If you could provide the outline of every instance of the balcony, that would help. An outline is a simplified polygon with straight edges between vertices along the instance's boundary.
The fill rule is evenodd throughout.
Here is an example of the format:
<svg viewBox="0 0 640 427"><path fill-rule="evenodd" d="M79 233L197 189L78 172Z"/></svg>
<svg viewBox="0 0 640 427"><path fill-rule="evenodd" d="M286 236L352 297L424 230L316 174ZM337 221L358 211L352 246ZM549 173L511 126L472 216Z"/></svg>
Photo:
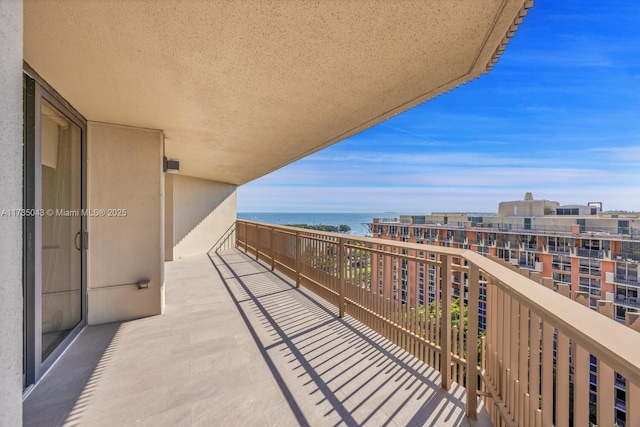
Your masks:
<svg viewBox="0 0 640 427"><path fill-rule="evenodd" d="M615 303L619 305L623 305L628 307L640 309L640 297L631 297L623 295L616 295L615 298Z"/></svg>
<svg viewBox="0 0 640 427"><path fill-rule="evenodd" d="M569 413L569 379L574 378L574 425L589 425L589 353L598 357L598 423L612 425L615 411L615 371L626 378L628 425L637 425L640 415L630 403L640 398L640 356L635 350L640 344L640 335L474 252L237 221L235 229L210 257L192 257L167 264L167 306L165 315L87 328L25 401L25 425L125 425L171 425L180 421L187 425L237 424L260 425L468 425L476 418L475 425L568 425ZM426 316L417 308L378 295L371 282L371 268L380 254L413 267L425 263L436 270L435 295L442 295L435 312L442 315ZM487 333L478 339L478 304L468 304L467 328L459 328L451 319L451 275L455 270L469 275L468 301L479 301L479 284L486 284ZM574 344L573 365L569 365L569 348ZM468 265L456 264L453 259L466 260ZM554 403L552 388L560 390ZM554 363L554 335L558 346Z"/></svg>
<svg viewBox="0 0 640 427"><path fill-rule="evenodd" d="M541 272L543 268L543 263L541 262L532 261L528 261L524 259L520 259L518 263L519 266L523 268L529 269L537 272Z"/></svg>
<svg viewBox="0 0 640 427"><path fill-rule="evenodd" d="M588 425L589 421L605 425L613 424L615 410L614 385L615 371L626 378L628 403L640 398L640 355L632 349L640 345L639 334L524 277L518 272L471 251L385 241L326 233L312 232L243 221L237 221L237 246L242 250L338 307L338 316L345 319L355 318L439 371L444 389L455 380L466 388L468 403L465 411L470 419L477 415L472 396L479 396L495 425L568 425L570 417L576 425ZM368 275L364 269L355 269L343 260L353 253L369 253L374 266L378 256L405 261L410 269L417 264L427 264L438 271L434 294L443 298L435 301L437 317L424 315L420 307L399 304L393 296L379 296L377 289L371 289ZM469 281L468 327L459 329L450 316L452 273L456 271L467 273ZM598 358L598 398L597 415L590 418L589 399L589 355ZM477 318L480 283L486 286L487 327L485 336L479 337ZM627 412L627 419L640 424L640 412ZM468 363L468 354L477 354L478 365ZM569 381L573 381L575 396L570 398ZM570 350L574 361L570 367ZM575 408L573 414L569 414L569 407ZM559 391L554 399L553 388Z"/></svg>
<svg viewBox="0 0 640 427"><path fill-rule="evenodd" d="M614 281L616 283L622 284L630 286L640 287L640 279L636 278L634 278L630 279L620 275L616 275Z"/></svg>
<svg viewBox="0 0 640 427"><path fill-rule="evenodd" d="M338 425L434 425L469 426L465 413L465 388L452 382L448 391L441 387L439 372L352 317L339 318L337 309L305 288L296 289L295 282L259 261L235 249L225 249L216 254L187 258L166 264L166 311L162 316L88 327L25 401L25 426L89 425L93 426L136 425L158 426L187 425L333 426ZM477 426L491 426L488 414L480 401Z"/></svg>
<svg viewBox="0 0 640 427"><path fill-rule="evenodd" d="M552 262L552 269L555 270L565 272L571 272L571 266L570 264L566 264L558 263L554 262L553 264Z"/></svg>
<svg viewBox="0 0 640 427"><path fill-rule="evenodd" d="M640 253L635 252L631 253L625 252L613 252L612 255L612 259L616 261L624 261L632 263L640 263Z"/></svg>
<svg viewBox="0 0 640 427"><path fill-rule="evenodd" d="M640 287L640 279L634 276L628 276L621 274L615 274L612 272L606 272L606 281L609 283L635 287Z"/></svg>
<svg viewBox="0 0 640 427"><path fill-rule="evenodd" d="M597 250L582 248L577 248L576 251L578 257L581 257L597 259L603 259L605 252L606 251L601 250Z"/></svg>
<svg viewBox="0 0 640 427"><path fill-rule="evenodd" d="M569 255L570 253L570 249L569 247L549 246L548 251L548 252L552 254L563 255Z"/></svg>

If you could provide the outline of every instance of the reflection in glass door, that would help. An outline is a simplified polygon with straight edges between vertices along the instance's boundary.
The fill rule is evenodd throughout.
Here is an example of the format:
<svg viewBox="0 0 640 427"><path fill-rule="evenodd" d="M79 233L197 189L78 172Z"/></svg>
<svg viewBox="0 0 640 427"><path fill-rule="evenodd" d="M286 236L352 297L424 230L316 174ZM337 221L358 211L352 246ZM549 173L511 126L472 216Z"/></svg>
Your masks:
<svg viewBox="0 0 640 427"><path fill-rule="evenodd" d="M57 94L42 81L25 75L25 186L24 203L25 211L24 228L25 232L24 277L25 310L24 333L24 387L36 383L86 323L86 221L83 215L85 196L85 135L86 123L83 118L69 107Z"/></svg>
<svg viewBox="0 0 640 427"><path fill-rule="evenodd" d="M80 243L82 235L81 212L81 129L46 101L41 100L41 127L40 131L41 151L41 167L42 209L45 214L42 218L42 285L41 289L42 303L42 361L52 352L82 319L81 258Z"/></svg>

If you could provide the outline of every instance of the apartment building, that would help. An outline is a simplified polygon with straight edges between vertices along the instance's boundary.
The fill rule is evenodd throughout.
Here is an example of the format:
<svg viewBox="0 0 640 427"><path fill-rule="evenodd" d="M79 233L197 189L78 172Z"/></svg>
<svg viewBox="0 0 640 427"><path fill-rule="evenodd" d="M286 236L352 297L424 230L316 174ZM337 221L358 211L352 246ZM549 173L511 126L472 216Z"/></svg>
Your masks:
<svg viewBox="0 0 640 427"><path fill-rule="evenodd" d="M609 314L616 320L624 324L627 313L640 313L640 212L604 211L601 202L590 202L584 205L562 205L556 201L534 199L530 192L521 200L500 202L497 215L453 212L424 215L401 215L396 218L374 218L370 228L373 236L377 238L472 250L487 256L493 256L519 267L552 279L554 287L567 286L569 298L584 300L594 311L603 300ZM375 259L373 272L379 293L408 304L429 305L434 299L435 267L428 266L426 271L408 271L402 261L391 265L383 259ZM616 418L622 426L625 420L625 379L617 374L614 383L616 391ZM463 295L466 301L467 274L453 270L452 277L454 298ZM479 313L479 325L482 330L486 324L486 290L483 285L480 290ZM597 359L592 356L590 360L592 374L590 384L595 400Z"/></svg>

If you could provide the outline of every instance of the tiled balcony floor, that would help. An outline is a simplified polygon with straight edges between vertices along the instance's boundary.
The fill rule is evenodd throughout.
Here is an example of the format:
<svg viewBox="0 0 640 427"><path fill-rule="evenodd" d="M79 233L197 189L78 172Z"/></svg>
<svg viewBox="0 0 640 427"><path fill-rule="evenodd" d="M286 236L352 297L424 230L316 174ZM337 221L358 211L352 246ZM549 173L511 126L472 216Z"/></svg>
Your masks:
<svg viewBox="0 0 640 427"><path fill-rule="evenodd" d="M304 290L295 290L290 281L236 250L228 250L214 257L200 256L166 263L166 310L164 315L126 322L87 327L80 336L25 401L25 426L85 425L90 426L134 425L139 426L287 426L306 425L317 426L358 425L381 426L470 426L464 415L464 389L456 385L448 392L442 391L438 373L351 318L339 319L334 309ZM483 408L476 425L491 425Z"/></svg>

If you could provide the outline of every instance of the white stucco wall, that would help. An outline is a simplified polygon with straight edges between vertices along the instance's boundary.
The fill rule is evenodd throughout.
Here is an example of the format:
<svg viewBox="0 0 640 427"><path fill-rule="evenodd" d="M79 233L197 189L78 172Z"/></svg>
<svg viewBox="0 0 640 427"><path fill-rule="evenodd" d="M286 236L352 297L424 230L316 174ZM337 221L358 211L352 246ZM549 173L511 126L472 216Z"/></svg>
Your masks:
<svg viewBox="0 0 640 427"><path fill-rule="evenodd" d="M177 259L192 255L207 253L213 246L235 222L237 214L236 186L234 185L178 175L173 175L173 242L174 246L173 257Z"/></svg>
<svg viewBox="0 0 640 427"><path fill-rule="evenodd" d="M164 256L164 215L162 157L162 147L163 137L160 131L89 122L88 128L87 191L89 209L126 209L126 217L89 217L88 222L89 241L88 258L88 324L95 324L161 314L163 310L164 298L163 274ZM150 288L140 290L133 284L142 279L150 280Z"/></svg>
<svg viewBox="0 0 640 427"><path fill-rule="evenodd" d="M3 165L0 169L0 209L22 208L23 135L22 88L22 50L23 20L22 1L3 1L0 4L0 150L3 157ZM22 287L22 218L1 216L0 221L0 311L0 426L18 426L22 424L22 310L23 306Z"/></svg>

